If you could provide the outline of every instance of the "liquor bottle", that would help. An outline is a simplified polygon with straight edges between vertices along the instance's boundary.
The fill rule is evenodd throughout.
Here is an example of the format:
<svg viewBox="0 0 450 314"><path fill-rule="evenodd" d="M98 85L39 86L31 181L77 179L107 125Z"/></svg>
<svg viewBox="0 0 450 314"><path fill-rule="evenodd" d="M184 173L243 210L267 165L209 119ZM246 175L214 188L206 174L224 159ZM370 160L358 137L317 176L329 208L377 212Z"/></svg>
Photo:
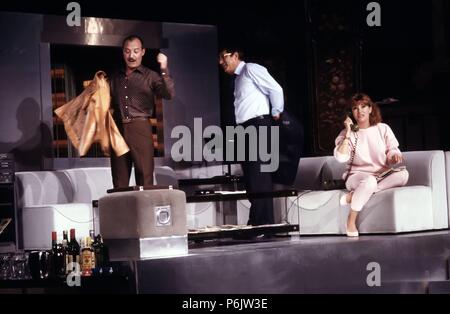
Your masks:
<svg viewBox="0 0 450 314"><path fill-rule="evenodd" d="M95 257L94 252L91 245L91 238L89 237L85 237L85 239L81 242L83 243L81 253L81 262L82 260L81 267L82 271L81 275L84 276L91 276L92 274L92 269L95 268Z"/></svg>
<svg viewBox="0 0 450 314"><path fill-rule="evenodd" d="M107 266L109 263L109 254L107 246L103 243L103 241L102 237L99 233L95 238L95 240L92 246L94 250L95 254L96 262L96 266L101 268Z"/></svg>
<svg viewBox="0 0 450 314"><path fill-rule="evenodd" d="M97 274L97 270L96 268L98 265L95 253L95 245L94 247L95 241L95 235L94 230L89 230L90 241L92 250L93 258L92 262L92 266L93 274Z"/></svg>
<svg viewBox="0 0 450 314"><path fill-rule="evenodd" d="M63 230L63 239L61 244L61 248L63 253L64 261L64 274L67 274L67 266L69 263L68 259L69 257L68 243L69 243L68 235L68 231L67 230Z"/></svg>
<svg viewBox="0 0 450 314"><path fill-rule="evenodd" d="M61 245L61 250L63 258L63 269L62 267L63 272L62 273L62 277L66 277L65 276L67 272L68 258L69 254L68 253L68 248L67 231L66 234L66 239L63 239Z"/></svg>
<svg viewBox="0 0 450 314"><path fill-rule="evenodd" d="M97 261L96 259L94 247L93 248L94 238L93 240L90 236L89 239L89 247L91 254L91 269L95 269L97 266Z"/></svg>
<svg viewBox="0 0 450 314"><path fill-rule="evenodd" d="M75 229L70 229L70 243L69 241L68 246L67 273L69 273L73 271L73 269L74 265L71 265L71 263L80 263L80 246L76 239L75 234Z"/></svg>
<svg viewBox="0 0 450 314"><path fill-rule="evenodd" d="M67 244L69 242L68 238L68 234L67 230L63 230L63 240L66 240Z"/></svg>
<svg viewBox="0 0 450 314"><path fill-rule="evenodd" d="M93 243L95 241L95 237L94 230L90 230L89 233L91 239L91 243Z"/></svg>

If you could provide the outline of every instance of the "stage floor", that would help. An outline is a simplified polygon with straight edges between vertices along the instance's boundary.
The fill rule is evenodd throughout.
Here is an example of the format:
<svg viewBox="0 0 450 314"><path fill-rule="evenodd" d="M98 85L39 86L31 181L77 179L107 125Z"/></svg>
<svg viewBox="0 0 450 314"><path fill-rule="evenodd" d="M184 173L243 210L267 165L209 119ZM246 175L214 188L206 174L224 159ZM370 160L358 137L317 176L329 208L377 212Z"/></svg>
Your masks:
<svg viewBox="0 0 450 314"><path fill-rule="evenodd" d="M348 238L344 236L313 236L264 238L249 240L221 240L190 244L188 256L148 259L135 262L137 293L236 294L299 293L405 293L450 292L449 276L450 230L443 231L423 232L394 235L364 235L357 238Z"/></svg>

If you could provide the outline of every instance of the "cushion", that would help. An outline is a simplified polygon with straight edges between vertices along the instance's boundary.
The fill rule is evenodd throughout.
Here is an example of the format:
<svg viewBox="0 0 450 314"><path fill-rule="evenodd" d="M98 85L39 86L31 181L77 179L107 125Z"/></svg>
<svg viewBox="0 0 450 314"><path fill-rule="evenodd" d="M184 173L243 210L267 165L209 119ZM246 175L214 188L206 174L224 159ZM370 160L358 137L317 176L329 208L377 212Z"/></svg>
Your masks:
<svg viewBox="0 0 450 314"><path fill-rule="evenodd" d="M431 188L423 186L402 187L385 190L374 194L358 216L358 224L360 233L378 233L401 232L408 232L424 230L429 230L434 229ZM343 217L347 217L348 211L342 211Z"/></svg>
<svg viewBox="0 0 450 314"><path fill-rule="evenodd" d="M339 199L343 192L339 190L332 190L330 191L312 191L300 192L297 197L289 197L287 200L287 206L286 210L289 223L300 225L300 230L301 234L337 234L341 233L340 227L339 206ZM300 216L300 220L298 220L299 214Z"/></svg>
<svg viewBox="0 0 450 314"><path fill-rule="evenodd" d="M107 194L106 190L114 188L112 184L111 170L109 167L103 167L99 168L78 168L65 170L69 177L71 181L74 188L74 202L79 202L90 203L94 200L97 200L101 197Z"/></svg>
<svg viewBox="0 0 450 314"><path fill-rule="evenodd" d="M63 230L75 229L77 241L83 237L89 236L89 230L93 230L93 216L91 204L79 203L72 203L70 204L59 204L39 205L24 207L22 211L23 247L25 250L38 249L51 249L51 232L56 230L59 243L62 239Z"/></svg>
<svg viewBox="0 0 450 314"><path fill-rule="evenodd" d="M408 232L433 229L432 193L430 187L420 186L392 188L391 189L374 194L358 216L358 223L360 233L375 233ZM285 209L287 213L289 223L299 224L301 234L345 234L345 225L349 212L348 206L340 206L339 199L346 192L338 190L331 191L310 191L300 192L298 197L289 197ZM300 214L300 221L297 219Z"/></svg>
<svg viewBox="0 0 450 314"><path fill-rule="evenodd" d="M70 178L64 171L37 171L35 172L20 172L16 173L16 185L18 197L18 208L40 204L53 204L68 203L73 201L74 192Z"/></svg>
<svg viewBox="0 0 450 314"><path fill-rule="evenodd" d="M328 158L324 164L321 170L321 178L322 182L326 180L336 180L343 179L343 173L346 171L347 167L347 163L341 163L337 161L333 156L332 158Z"/></svg>

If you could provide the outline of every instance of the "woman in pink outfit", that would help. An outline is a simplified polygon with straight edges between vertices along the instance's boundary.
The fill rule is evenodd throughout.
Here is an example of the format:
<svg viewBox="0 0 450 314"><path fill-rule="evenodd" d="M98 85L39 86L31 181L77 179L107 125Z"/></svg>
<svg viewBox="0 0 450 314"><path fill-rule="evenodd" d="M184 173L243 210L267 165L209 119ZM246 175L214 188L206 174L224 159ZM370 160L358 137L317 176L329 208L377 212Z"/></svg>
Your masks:
<svg viewBox="0 0 450 314"><path fill-rule="evenodd" d="M341 131L335 141L334 157L340 162L349 164L343 176L346 181L346 187L350 192L342 197L341 204L350 206L350 212L347 220L346 229L347 236L355 237L359 235L356 225L356 220L359 213L370 198L372 194L389 188L404 186L408 182L409 174L406 169L393 173L381 180L376 176L392 166L403 162L402 154L398 148L399 144L390 127L383 123L379 107L366 94L356 94L351 99L350 104L353 117L356 121L358 130L354 128L352 118L347 117L344 123L345 129Z"/></svg>

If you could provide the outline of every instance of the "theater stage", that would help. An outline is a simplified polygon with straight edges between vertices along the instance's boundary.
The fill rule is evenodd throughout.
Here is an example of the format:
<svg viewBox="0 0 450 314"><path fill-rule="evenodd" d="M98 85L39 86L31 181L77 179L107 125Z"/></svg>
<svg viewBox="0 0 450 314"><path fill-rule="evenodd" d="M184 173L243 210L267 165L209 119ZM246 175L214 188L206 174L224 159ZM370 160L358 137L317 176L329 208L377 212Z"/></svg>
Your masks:
<svg viewBox="0 0 450 314"><path fill-rule="evenodd" d="M134 262L137 293L224 294L245 294L328 293L430 293L439 292L450 293L449 270L450 242L450 230L413 233L397 235L369 235L358 238L348 238L344 236L303 236L299 238L279 237L268 239L210 241L202 243L191 243L188 256L148 259ZM368 286L376 284L378 279L380 286Z"/></svg>

